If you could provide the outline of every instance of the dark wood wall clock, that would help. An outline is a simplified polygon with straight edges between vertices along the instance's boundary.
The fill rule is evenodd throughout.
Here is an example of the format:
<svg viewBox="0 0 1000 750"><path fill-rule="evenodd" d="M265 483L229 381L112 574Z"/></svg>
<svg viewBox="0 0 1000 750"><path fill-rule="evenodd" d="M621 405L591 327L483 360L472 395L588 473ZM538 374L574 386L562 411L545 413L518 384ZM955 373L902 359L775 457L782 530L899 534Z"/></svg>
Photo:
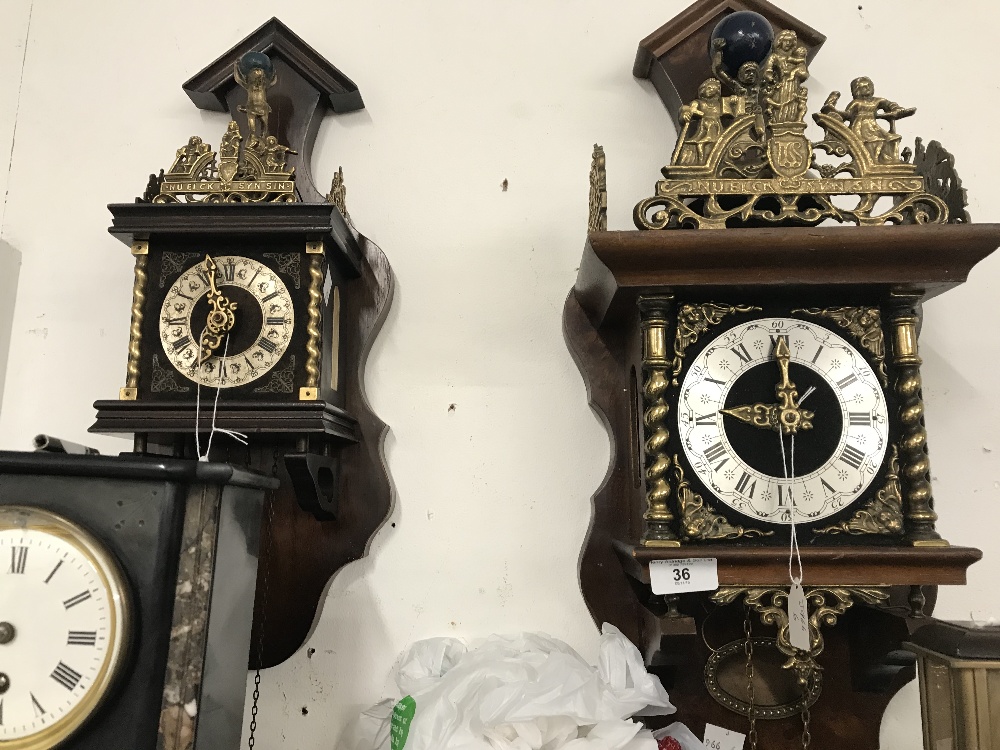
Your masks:
<svg viewBox="0 0 1000 750"><path fill-rule="evenodd" d="M260 667L281 663L304 642L327 582L342 565L363 555L370 537L388 515L392 493L380 449L386 427L367 405L363 387L364 361L390 304L392 274L383 252L355 229L348 216L343 172L338 170L325 197L313 184L310 163L312 147L324 113L353 111L364 107L357 86L279 21L273 18L183 85L197 107L231 114L216 147L196 135L177 148L170 166L151 177L144 195L132 203L111 204L112 234L131 248L135 265L127 370L118 400L98 401L94 432L135 434L135 452L190 457L206 454L211 439L211 457L276 475L282 484L265 512L251 664ZM210 437L212 428L244 434L246 446L223 432Z"/></svg>
<svg viewBox="0 0 1000 750"><path fill-rule="evenodd" d="M607 231L603 148L594 150L588 238L575 287L565 305L566 339L614 438L613 470L594 497L594 515L580 564L583 592L596 622L612 621L641 647L676 698L679 718L699 733L707 722L750 733L751 745L877 748L881 715L893 694L914 675L913 660L900 649L910 632L929 620L938 585L961 584L980 551L951 545L936 532L917 344L923 301L962 283L974 265L1000 246L1000 226L970 224L953 159L937 142L904 146L895 124L915 111L883 97L868 77L854 79L849 102L833 92L806 126L808 62L826 38L768 3L702 1L642 41L634 73L651 79L678 123L678 141L653 195L634 207L635 231ZM650 570L665 560L716 559L720 588L700 593L653 593ZM792 529L800 547L808 648L792 646L789 609Z"/></svg>

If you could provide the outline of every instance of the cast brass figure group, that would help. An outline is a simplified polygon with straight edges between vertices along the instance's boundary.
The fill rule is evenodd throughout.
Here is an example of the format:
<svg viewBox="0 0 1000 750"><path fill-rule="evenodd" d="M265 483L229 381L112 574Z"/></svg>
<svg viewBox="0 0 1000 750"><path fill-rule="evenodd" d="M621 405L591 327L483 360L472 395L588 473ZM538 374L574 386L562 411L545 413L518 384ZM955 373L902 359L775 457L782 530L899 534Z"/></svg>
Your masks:
<svg viewBox="0 0 1000 750"><path fill-rule="evenodd" d="M230 121L221 139L218 154L198 136L191 137L186 145L177 150L175 160L159 182L159 191L151 200L160 202L294 202L294 167L287 166L287 155L297 153L278 141L277 136L269 132L268 121L271 108L267 100L267 90L277 83L277 73L265 71L263 67L255 66L244 72L240 62L234 63L234 79L247 91L247 104L237 108L247 116L247 132L243 134L236 120Z"/></svg>
<svg viewBox="0 0 1000 750"><path fill-rule="evenodd" d="M634 209L634 221L641 230L684 227L705 228L746 225L815 225L826 219L870 225L889 223L941 223L966 220L965 214L949 217L949 185L931 173L918 140L917 159L911 163L912 150L900 150L901 136L895 132L895 122L916 113L876 94L870 77L858 77L851 83L852 101L838 110L839 92L832 92L813 120L824 130L824 138L814 143L807 138L807 49L791 29L778 33L770 52L760 63L746 62L732 75L722 63L726 40L715 38L711 46L713 76L700 85L697 98L680 108L680 133L669 165L661 169L665 178L657 183L656 195L640 202ZM843 200L834 205L833 196L858 196L857 206L845 209ZM841 162L820 161L823 153ZM882 197L889 197L888 205L875 206Z"/></svg>

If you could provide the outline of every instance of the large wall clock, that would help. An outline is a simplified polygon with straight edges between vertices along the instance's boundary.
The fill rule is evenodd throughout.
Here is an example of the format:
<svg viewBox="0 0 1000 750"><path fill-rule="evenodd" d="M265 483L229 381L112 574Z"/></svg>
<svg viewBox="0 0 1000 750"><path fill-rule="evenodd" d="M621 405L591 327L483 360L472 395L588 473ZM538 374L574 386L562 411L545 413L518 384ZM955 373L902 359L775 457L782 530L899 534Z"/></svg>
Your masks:
<svg viewBox="0 0 1000 750"><path fill-rule="evenodd" d="M855 78L847 103L834 91L808 122L808 63L826 38L764 0L701 0L640 42L634 73L651 81L676 121L678 142L651 195L632 209L636 231L607 231L606 161L614 158L595 146L591 173L589 231L578 276L563 313L566 338L612 437L612 466L593 497L594 514L579 565L583 593L595 622L613 622L637 644L678 702L678 718L698 734L710 723L751 734L761 746L877 749L882 712L916 667L901 645L932 611L938 585L965 584L967 568L983 554L943 539L936 522L955 499L933 497L917 341L923 302L964 282L973 266L1000 246L1000 226L970 223L954 160L939 143L905 145L896 123L915 111L877 96L871 79ZM718 589L698 591L669 583L671 573L704 563L718 572ZM805 591L804 639L792 642L794 575Z"/></svg>

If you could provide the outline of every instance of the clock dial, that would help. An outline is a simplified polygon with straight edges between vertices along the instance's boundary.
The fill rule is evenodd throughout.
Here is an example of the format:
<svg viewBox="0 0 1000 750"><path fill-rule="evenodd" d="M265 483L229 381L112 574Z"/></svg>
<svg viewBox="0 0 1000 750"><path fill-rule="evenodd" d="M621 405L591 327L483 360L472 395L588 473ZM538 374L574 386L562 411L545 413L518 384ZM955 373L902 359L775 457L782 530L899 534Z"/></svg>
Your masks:
<svg viewBox="0 0 1000 750"><path fill-rule="evenodd" d="M36 508L0 506L0 747L4 750L32 750L52 747L79 727L91 715L110 686L123 661L128 632L128 597L116 563L88 533L61 517Z"/></svg>
<svg viewBox="0 0 1000 750"><path fill-rule="evenodd" d="M796 523L818 521L844 509L864 494L881 467L887 450L888 414L885 396L875 373L860 352L839 335L822 326L791 318L766 318L740 324L717 337L692 360L681 386L678 409L678 433L686 459L701 482L722 502L750 518L780 524ZM788 350L788 377L797 394L795 405L811 412L810 427L801 427L794 435L794 455L790 433L782 435L771 416L780 414L780 401L775 392L782 380L775 349L782 338Z"/></svg>
<svg viewBox="0 0 1000 750"><path fill-rule="evenodd" d="M207 323L215 311L210 302L212 287L205 263L199 263L179 276L169 289L161 308L159 330L164 353L177 370L188 379L206 386L228 388L246 385L265 375L280 361L290 342L294 326L293 301L285 285L275 272L259 262L242 256L221 256L213 259L217 269L214 280L216 289L233 307L234 320L221 344L212 350L211 356L202 357L202 342L211 338Z"/></svg>

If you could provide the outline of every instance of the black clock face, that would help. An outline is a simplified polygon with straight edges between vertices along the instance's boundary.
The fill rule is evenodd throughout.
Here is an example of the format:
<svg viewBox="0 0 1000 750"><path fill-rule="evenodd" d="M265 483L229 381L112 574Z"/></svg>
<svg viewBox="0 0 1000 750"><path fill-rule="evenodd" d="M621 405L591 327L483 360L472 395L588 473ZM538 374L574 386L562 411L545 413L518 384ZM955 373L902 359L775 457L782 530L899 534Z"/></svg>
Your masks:
<svg viewBox="0 0 1000 750"><path fill-rule="evenodd" d="M846 508L865 492L883 464L888 440L888 408L878 378L862 354L839 335L822 326L791 318L766 318L740 324L719 335L693 358L683 379L678 402L678 435L686 458L701 483L722 502L746 516L763 522L784 524L820 521ZM777 344L780 338L787 349L788 385L795 389L794 403L803 413L795 435L782 433L778 427L782 403L779 391L784 381Z"/></svg>
<svg viewBox="0 0 1000 750"><path fill-rule="evenodd" d="M286 286L275 272L257 261L242 256L221 256L214 259L218 269L214 280L217 289L233 307L233 323L218 347L208 356L201 356L201 343L211 311L209 303L210 285L205 266L198 264L187 270L171 286L161 306L159 332L164 354L179 372L189 379L207 386L233 388L253 382L273 369L289 346L294 325L293 301Z"/></svg>

